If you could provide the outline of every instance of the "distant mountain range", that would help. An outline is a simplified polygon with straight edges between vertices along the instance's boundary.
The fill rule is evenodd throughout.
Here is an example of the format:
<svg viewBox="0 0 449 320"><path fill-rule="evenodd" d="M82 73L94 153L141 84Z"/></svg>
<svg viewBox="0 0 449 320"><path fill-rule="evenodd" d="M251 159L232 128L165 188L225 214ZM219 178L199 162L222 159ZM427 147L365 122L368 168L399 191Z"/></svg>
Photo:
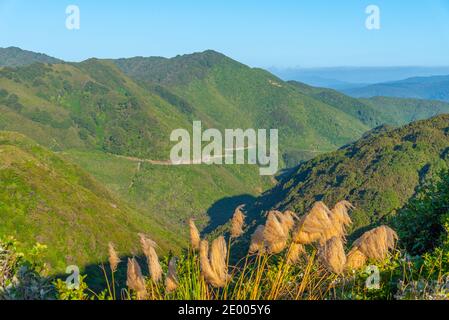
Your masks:
<svg viewBox="0 0 449 320"><path fill-rule="evenodd" d="M107 240L113 227L120 223L120 234L110 239L114 241L132 243L132 235L139 230L149 233L165 249L179 249L187 238L186 220L194 216L202 229L211 230L225 222L240 203L252 203L263 192L273 187L276 180L260 176L256 166L167 166L154 163L168 160L171 146L169 137L173 129L184 128L190 131L194 120L201 120L205 128L246 128L279 129L281 168L293 167L356 141L368 131L383 124L402 125L449 111L449 103L424 100L389 98L357 99L330 89L317 88L294 81L286 82L263 69L251 68L212 50L170 58L146 57L112 60L91 59L78 63L69 63L16 48L0 49L0 111L0 130L9 132L2 133L0 148L8 149L8 153L0 153L7 165L0 164L0 190L4 190L0 204L1 234L11 234L28 244L38 241L52 243L51 262L61 268L65 262L97 263L99 251L107 252ZM87 234L54 240L51 234L73 233L68 229L78 227L88 222ZM330 172L346 155L338 151L338 159L319 169L330 179L341 181ZM122 246L123 254L133 254L133 245ZM72 193L85 202L77 207L71 197ZM22 139L27 146L25 152L16 146ZM70 255L72 248L87 254ZM35 183L25 180L26 176L35 177ZM29 207L23 207L24 199L29 199ZM362 139L357 146L373 141ZM310 199L317 197L311 187ZM50 190L46 199L45 182ZM314 178L326 182L327 177ZM29 211L31 219L25 223ZM21 215L11 219L18 211ZM93 217L99 224L92 224Z"/></svg>
<svg viewBox="0 0 449 320"><path fill-rule="evenodd" d="M404 80L391 82L380 83L362 87L343 90L344 93L356 97L368 97L383 96L405 98L429 99L434 100L449 101L449 75L444 76L418 77L409 78Z"/></svg>
<svg viewBox="0 0 449 320"><path fill-rule="evenodd" d="M293 80L303 82L314 86L323 87L341 90L357 89L357 88L379 83L397 81L413 77L425 77L443 75L449 75L449 67L331 67L327 68L289 68L285 69L275 68L269 70L284 80Z"/></svg>

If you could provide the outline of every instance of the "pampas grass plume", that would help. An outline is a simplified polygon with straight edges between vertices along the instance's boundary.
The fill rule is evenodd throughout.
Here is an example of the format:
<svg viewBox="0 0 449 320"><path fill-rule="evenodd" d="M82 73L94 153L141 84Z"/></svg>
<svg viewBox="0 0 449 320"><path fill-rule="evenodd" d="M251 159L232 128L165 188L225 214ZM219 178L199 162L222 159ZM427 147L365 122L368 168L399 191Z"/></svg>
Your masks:
<svg viewBox="0 0 449 320"><path fill-rule="evenodd" d="M242 206L237 207L234 213L231 223L231 231L230 229L231 238L236 238L240 237L243 233L243 231L245 216L242 211L244 205L240 205Z"/></svg>
<svg viewBox="0 0 449 320"><path fill-rule="evenodd" d="M113 273L116 272L118 265L121 261L117 253L113 244L109 242L108 246L108 250L109 256L108 258L111 270Z"/></svg>
<svg viewBox="0 0 449 320"><path fill-rule="evenodd" d="M141 269L138 263L135 258L131 258L133 259L128 259L127 274L127 282L126 282L128 287L136 292L138 300L143 300L147 298L147 294L144 277L142 275Z"/></svg>
<svg viewBox="0 0 449 320"><path fill-rule="evenodd" d="M200 234L195 224L193 219L190 219L189 222L189 229L190 235L191 245L194 250L198 250L200 246L201 238L200 239Z"/></svg>
<svg viewBox="0 0 449 320"><path fill-rule="evenodd" d="M156 243L142 234L139 234L142 248L143 252L147 259L148 266L151 278L155 283L160 281L162 277L163 272L156 251L155 252Z"/></svg>

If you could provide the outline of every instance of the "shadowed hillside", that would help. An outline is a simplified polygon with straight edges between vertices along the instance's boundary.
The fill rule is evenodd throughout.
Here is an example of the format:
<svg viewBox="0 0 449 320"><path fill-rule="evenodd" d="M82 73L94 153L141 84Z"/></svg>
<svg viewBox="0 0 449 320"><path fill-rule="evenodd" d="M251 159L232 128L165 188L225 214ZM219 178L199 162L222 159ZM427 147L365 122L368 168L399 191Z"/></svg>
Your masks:
<svg viewBox="0 0 449 320"><path fill-rule="evenodd" d="M382 127L372 131L356 142L348 145L334 152L317 157L297 167L291 175L281 184L257 200L259 210L265 210L271 208L290 209L299 213L304 212L316 201L322 200L332 205L341 199L346 199L356 206L352 216L355 229L382 221L387 217L395 214L398 209L402 208L415 193L418 187L432 179L444 169L448 169L449 159L449 115L442 115L430 119L413 123L397 129Z"/></svg>

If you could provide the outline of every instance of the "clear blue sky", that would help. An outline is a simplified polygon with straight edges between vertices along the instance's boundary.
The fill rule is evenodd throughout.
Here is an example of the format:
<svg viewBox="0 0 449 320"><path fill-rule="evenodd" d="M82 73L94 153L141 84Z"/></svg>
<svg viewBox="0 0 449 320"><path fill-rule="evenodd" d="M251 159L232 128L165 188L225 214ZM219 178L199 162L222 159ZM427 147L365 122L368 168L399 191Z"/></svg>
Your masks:
<svg viewBox="0 0 449 320"><path fill-rule="evenodd" d="M109 58L158 55L167 57L209 49L214 49L252 66L269 67L300 66L304 67L337 66L449 65L449 0L378 0L312 0L306 1L294 0L110 0L0 0L0 47L17 46L25 49L42 52L70 61L79 61L90 57ZM81 30L71 32L65 28L65 7L71 4L78 5L81 11ZM370 31L365 28L365 8L371 4L379 5L381 12L381 30Z"/></svg>

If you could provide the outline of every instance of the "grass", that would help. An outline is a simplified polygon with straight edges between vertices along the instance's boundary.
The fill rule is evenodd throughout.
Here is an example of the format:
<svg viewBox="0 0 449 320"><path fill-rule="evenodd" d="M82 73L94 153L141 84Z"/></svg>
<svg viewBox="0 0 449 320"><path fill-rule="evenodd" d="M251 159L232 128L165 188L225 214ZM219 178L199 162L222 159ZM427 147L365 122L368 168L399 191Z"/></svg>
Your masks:
<svg viewBox="0 0 449 320"><path fill-rule="evenodd" d="M271 212L272 218L268 218L264 228L270 232L264 233L263 244L258 252L249 252L234 264L230 264L228 258L235 242L240 241L236 234L225 242L223 237L219 237L212 241L212 245L205 247L205 239L198 248L197 236L192 237L192 246L178 257L166 256L160 261L154 254L147 254L148 264L141 264L135 259L128 260L127 288L119 285L113 280L117 264L114 258L111 267L101 266L108 284L102 292L92 293L83 283L80 289L69 291L61 280L57 282L58 297L62 299L161 300L291 300L358 299L440 299L449 297L443 288L444 274L440 272L437 278L429 275L428 271L435 268L441 259L415 266L415 262L395 248L394 241L385 246L386 237L395 234L393 230L386 227L377 228L367 233L352 245L352 250L356 249L367 255L364 264L357 267L352 266L346 258L346 253L332 247L326 239L332 234L337 234L341 241L345 235L328 229L329 225L321 224L317 221L317 215L324 214L331 219L339 214L345 216L349 207L343 202L338 214L338 206L330 210L323 204L317 204L316 208L292 225L287 217L295 217L290 213ZM284 231L288 229L288 239L280 252L273 252L270 248L270 243L277 240L268 233ZM378 288L372 289L366 286L370 274L364 270L367 265L376 266L379 271L380 282ZM315 227L312 232L320 232L320 237L315 240L299 240L298 233L312 231L309 227L312 221ZM305 249L292 261L291 255L294 244L301 244ZM335 255L343 257L341 270L335 270ZM156 244L146 238L143 251L148 252L148 245L156 249ZM273 220L282 229L275 231L269 227ZM423 283L427 285L425 292L416 289ZM162 273L155 277L154 271L162 268ZM242 223L240 219L234 219L231 223ZM322 253L327 247L328 253ZM335 241L335 235L330 242Z"/></svg>
<svg viewBox="0 0 449 320"><path fill-rule="evenodd" d="M79 288L68 288L64 280L58 279L50 285L51 281L42 274L44 264L39 262L40 253L46 248L38 244L31 252L20 253L15 241L10 239L0 241L0 262L9 267L0 269L0 298L84 300L96 299L105 300L322 300L420 299L431 300L449 299L446 280L449 275L449 256L447 252L447 238L439 247L420 256L412 257L397 246L395 232L388 227L382 226L368 231L349 246L344 240L351 223L349 212L355 208L345 200L330 209L322 202L316 203L311 211L301 217L292 212L271 211L262 229L261 237L253 235L249 252L244 255L238 243L250 228L246 226L243 208L237 208L226 232L227 238L220 236L210 241L200 239L195 225L191 223L191 246L180 254L167 254L160 261L156 253L157 244L144 235L140 234L142 258L129 258L127 263L113 245L109 244L109 264L100 264L106 282L102 290L91 290L85 283L86 277L82 276ZM377 288L370 288L367 283L373 283L369 269L378 272L380 282ZM10 281L19 270L23 270L23 265L27 265L27 276L15 283ZM355 263L351 256L356 251L365 259L360 263ZM232 250L236 250L240 259L234 263L229 262ZM127 265L126 283L117 273ZM448 188L442 183L440 187Z"/></svg>
<svg viewBox="0 0 449 320"><path fill-rule="evenodd" d="M63 155L78 164L90 173L110 190L128 202L133 204L147 215L159 220L171 230L175 230L182 239L187 240L187 234L183 226L189 218L195 217L199 225L203 228L207 226L212 229L224 223L233 214L233 209L225 207L229 203L236 205L242 204L234 202L251 200L273 185L271 179L258 175L258 167L247 165L237 166L233 165L215 166L202 165L198 166L161 166L138 162L99 152L92 152L69 150Z"/></svg>
<svg viewBox="0 0 449 320"><path fill-rule="evenodd" d="M277 128L281 130L281 151L285 165L293 164L338 147L359 137L367 129L383 121L402 122L428 115L433 102L407 101L388 99L356 100L319 89L299 88L297 84L283 82L265 71L250 68L217 53L210 51L171 59L132 59L119 62L91 59L79 64L34 64L22 68L0 68L0 129L24 133L53 151L64 152L56 155L34 144L25 148L5 138L1 183L2 233L15 235L28 246L37 241L54 244L47 254L57 269L63 270L67 262L98 263L104 257L106 243L110 240L117 243L121 252L129 254L136 250L135 233L143 230L153 235L165 252L172 247L178 248L188 237L184 226L188 218L196 216L198 225L208 231L226 223L238 201L249 201L272 186L271 182L258 176L257 168L245 166L208 166L169 168L131 161L114 155L166 160L170 146L168 136L172 129L181 127L190 128L192 119L201 120L206 126L220 128ZM275 207L305 212L318 198L333 204L339 199L349 199L358 207L353 217L355 229L377 223L386 217L391 216L409 200L416 188L441 169L447 167L447 117L443 116L395 130L383 128L334 153L320 156L300 166L292 176L270 193ZM403 101L405 113L395 113ZM382 115L372 112L373 108L383 109ZM445 110L445 104L438 104L438 112ZM106 240L105 233L113 234Z"/></svg>
<svg viewBox="0 0 449 320"><path fill-rule="evenodd" d="M152 233L164 249L180 247L173 233L152 218L131 207L113 195L89 174L71 162L38 145L21 135L9 132L0 132L0 158L2 164L0 168L0 234L15 236L24 246L31 247L36 241L48 245L50 249L46 253L46 259L54 273L64 271L67 265L75 264L81 267L101 261L105 257L102 243L109 238L114 238L123 252L130 252L137 247L133 243L136 238L136 232L144 231Z"/></svg>

